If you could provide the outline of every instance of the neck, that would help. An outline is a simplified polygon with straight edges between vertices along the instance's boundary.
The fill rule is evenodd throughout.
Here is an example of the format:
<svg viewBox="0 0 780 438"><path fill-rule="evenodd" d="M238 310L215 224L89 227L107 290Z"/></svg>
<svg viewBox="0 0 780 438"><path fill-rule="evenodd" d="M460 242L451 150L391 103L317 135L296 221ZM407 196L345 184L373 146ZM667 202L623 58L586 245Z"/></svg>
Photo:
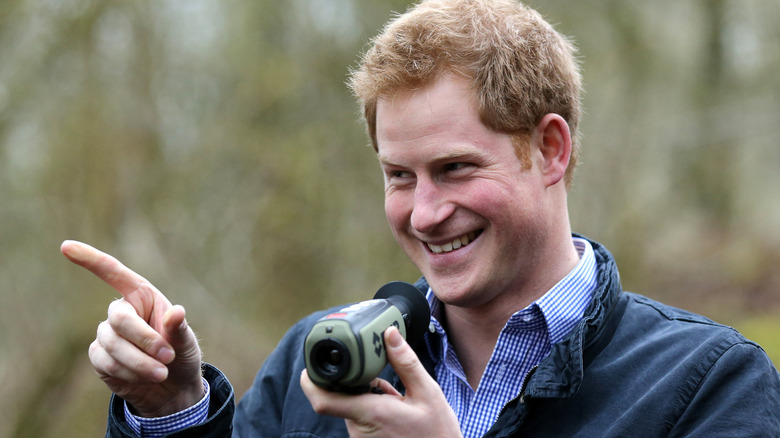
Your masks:
<svg viewBox="0 0 780 438"><path fill-rule="evenodd" d="M467 380L471 388L476 391L480 381L497 341L498 337L509 317L489 318L484 314L474 310L450 305L444 305L443 311L446 316L446 329L450 345L455 351L466 375Z"/></svg>
<svg viewBox="0 0 780 438"><path fill-rule="evenodd" d="M501 294L493 300L474 307L462 307L445 304L443 308L446 318L446 328L449 342L456 352L472 389L476 390L502 330L509 319L514 313L527 307L549 290L569 273L579 263L579 256L568 234L564 243L549 257L541 258L539 268L533 271L545 273L533 281L528 281L511 294Z"/></svg>

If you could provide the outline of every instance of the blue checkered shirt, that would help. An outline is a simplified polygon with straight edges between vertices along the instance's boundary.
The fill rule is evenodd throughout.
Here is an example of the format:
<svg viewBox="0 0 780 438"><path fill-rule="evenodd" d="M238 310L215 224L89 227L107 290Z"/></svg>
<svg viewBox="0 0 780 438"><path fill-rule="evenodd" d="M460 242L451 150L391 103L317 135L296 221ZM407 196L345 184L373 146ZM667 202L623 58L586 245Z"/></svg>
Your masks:
<svg viewBox="0 0 780 438"><path fill-rule="evenodd" d="M512 315L501 332L476 391L467 382L466 376L453 348L448 343L446 333L436 317L441 315L442 305L429 288L427 297L432 309L431 328L440 339L439 343L427 342L434 361L436 378L458 419L464 438L475 438L483 436L496 420L503 406L520 394L522 383L528 372L550 353L552 345L562 340L581 319L597 285L595 257L590 243L583 239L573 238L574 244L580 256L579 264L564 278L535 302ZM441 345L434 351L432 345Z"/></svg>

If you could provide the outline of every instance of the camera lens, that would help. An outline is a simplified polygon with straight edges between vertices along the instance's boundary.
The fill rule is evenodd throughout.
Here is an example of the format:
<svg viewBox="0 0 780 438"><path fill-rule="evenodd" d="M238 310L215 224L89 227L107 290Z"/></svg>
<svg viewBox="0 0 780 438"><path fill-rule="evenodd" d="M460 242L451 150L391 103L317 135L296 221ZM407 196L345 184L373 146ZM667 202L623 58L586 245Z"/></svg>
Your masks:
<svg viewBox="0 0 780 438"><path fill-rule="evenodd" d="M323 360L326 362L329 367L336 367L340 366L343 358L341 352L337 349L333 348Z"/></svg>
<svg viewBox="0 0 780 438"><path fill-rule="evenodd" d="M311 348L311 359L313 370L322 378L329 381L336 381L346 375L350 367L350 357L349 352L346 347L339 339L328 338L319 341Z"/></svg>

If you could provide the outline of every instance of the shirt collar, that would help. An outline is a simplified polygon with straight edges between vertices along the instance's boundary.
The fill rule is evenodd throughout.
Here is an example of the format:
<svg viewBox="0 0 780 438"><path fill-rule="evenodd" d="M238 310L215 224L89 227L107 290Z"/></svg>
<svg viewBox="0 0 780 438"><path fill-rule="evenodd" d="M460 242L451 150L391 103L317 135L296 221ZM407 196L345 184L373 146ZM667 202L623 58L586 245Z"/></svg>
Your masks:
<svg viewBox="0 0 780 438"><path fill-rule="evenodd" d="M574 245L580 256L580 260L573 270L534 303L539 307L546 320L551 344L559 343L567 335L582 318L584 312L591 300L592 294L597 285L596 272L596 262L594 252L591 245L587 240L579 238L573 238Z"/></svg>
<svg viewBox="0 0 780 438"><path fill-rule="evenodd" d="M507 323L507 327L527 323L527 315L538 312L544 316L551 345L559 342L572 330L582 317L591 299L592 291L597 287L596 272L596 262L594 252L590 243L585 239L573 237L573 243L580 257L578 264L561 280L541 297L524 309L520 310L514 314ZM441 316L442 305L429 286L426 296L431 308L432 320L432 326L446 342L446 334L438 321Z"/></svg>

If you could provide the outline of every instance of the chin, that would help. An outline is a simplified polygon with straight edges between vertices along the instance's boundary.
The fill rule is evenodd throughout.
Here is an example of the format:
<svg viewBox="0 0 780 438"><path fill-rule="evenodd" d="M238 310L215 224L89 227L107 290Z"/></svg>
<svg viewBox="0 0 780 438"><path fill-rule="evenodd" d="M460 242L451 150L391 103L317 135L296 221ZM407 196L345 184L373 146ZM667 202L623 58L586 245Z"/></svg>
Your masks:
<svg viewBox="0 0 780 438"><path fill-rule="evenodd" d="M480 304L481 299L480 294L476 294L472 293L470 288L464 287L462 283L457 282L453 286L451 282L444 282L428 279L429 283L437 298L443 303L447 305L459 307L472 307Z"/></svg>

